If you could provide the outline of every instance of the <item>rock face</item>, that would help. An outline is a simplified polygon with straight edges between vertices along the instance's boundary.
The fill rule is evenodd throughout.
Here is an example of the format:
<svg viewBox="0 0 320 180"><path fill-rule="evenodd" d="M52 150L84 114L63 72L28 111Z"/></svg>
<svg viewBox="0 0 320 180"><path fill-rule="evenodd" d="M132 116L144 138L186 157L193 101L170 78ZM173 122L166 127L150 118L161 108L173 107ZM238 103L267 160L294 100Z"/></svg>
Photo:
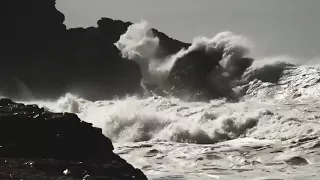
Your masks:
<svg viewBox="0 0 320 180"><path fill-rule="evenodd" d="M65 37L66 28L63 24L64 18L63 14L53 9L55 4L55 0L47 0L43 1L39 0L24 1L16 0L5 0L2 4L2 8L5 9L5 15L1 17L3 20L1 38L2 51L0 55L1 60L0 77L1 86L0 89L5 95L17 96L32 96L31 91L37 92L46 89L55 89L60 92L62 88L60 85L65 83L66 79L62 77L67 69L64 62L66 60L60 56L64 53L60 50L65 49L63 41Z"/></svg>
<svg viewBox="0 0 320 180"><path fill-rule="evenodd" d="M0 99L0 167L2 171L0 174L0 179L81 179L85 177L89 179L136 179L140 180L147 179L141 171L133 167L117 155L113 153L113 146L110 140L102 135L101 129L93 128L91 124L81 121L75 114L63 113L52 113L44 110L36 105L27 105L15 103L9 99Z"/></svg>
<svg viewBox="0 0 320 180"><path fill-rule="evenodd" d="M26 1L10 0L5 0L2 5L5 14L1 17L3 21L1 37L2 52L0 54L1 63L0 72L0 94L17 99L40 98L55 98L60 95L69 92L79 95L87 99L92 100L111 98L114 96L122 96L128 94L139 93L141 89L140 85L141 75L139 66L133 62L122 58L119 54L119 50L113 45L125 31L131 23L103 18L99 20L97 28L92 27L87 29L79 28L67 30L63 23L64 19L64 15L55 9L55 0L30 0ZM172 54L190 45L170 38L164 34L154 29L155 35L161 39L160 44L164 49L163 55Z"/></svg>

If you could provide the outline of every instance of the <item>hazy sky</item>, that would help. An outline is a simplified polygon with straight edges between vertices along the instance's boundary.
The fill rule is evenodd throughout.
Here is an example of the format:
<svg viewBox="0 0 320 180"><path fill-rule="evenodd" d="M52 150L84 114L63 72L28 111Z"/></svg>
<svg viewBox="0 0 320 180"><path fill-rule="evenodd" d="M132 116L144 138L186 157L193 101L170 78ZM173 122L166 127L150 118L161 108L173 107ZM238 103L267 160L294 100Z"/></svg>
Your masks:
<svg viewBox="0 0 320 180"><path fill-rule="evenodd" d="M227 30L239 34L246 35L249 39L253 41L260 55L287 55L298 56L307 58L320 57L320 0L58 0L57 7L66 17L65 23L69 28L95 26L98 19L102 17L108 17L125 21L137 22L141 19L145 19L154 27L174 38L191 43L193 37L201 35L212 37L218 32Z"/></svg>

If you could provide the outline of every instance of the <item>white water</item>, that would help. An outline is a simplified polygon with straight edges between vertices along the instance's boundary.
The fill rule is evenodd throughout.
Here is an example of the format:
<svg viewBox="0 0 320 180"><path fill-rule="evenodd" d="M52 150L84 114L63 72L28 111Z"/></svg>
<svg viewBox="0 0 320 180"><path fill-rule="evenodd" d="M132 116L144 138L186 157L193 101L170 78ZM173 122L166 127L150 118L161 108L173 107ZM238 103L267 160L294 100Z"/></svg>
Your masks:
<svg viewBox="0 0 320 180"><path fill-rule="evenodd" d="M80 118L102 128L105 135L112 139L115 145L115 151L136 167L142 169L150 179L211 179L265 179L317 179L320 168L319 150L320 118L319 88L320 68L309 66L298 66L285 69L279 83L264 83L258 80L250 81L246 94L240 102L234 103L229 103L222 99L209 102L185 102L175 98L151 97L140 99L136 97L129 97L119 100L91 102L68 94L56 101L36 101L27 103L36 103L58 112L64 111L77 113Z"/></svg>

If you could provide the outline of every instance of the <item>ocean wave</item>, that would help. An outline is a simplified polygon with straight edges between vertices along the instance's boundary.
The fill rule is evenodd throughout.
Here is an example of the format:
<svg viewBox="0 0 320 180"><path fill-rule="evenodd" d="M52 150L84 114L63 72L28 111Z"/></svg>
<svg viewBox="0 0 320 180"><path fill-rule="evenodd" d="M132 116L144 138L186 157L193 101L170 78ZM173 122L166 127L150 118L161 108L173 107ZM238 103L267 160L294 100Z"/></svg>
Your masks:
<svg viewBox="0 0 320 180"><path fill-rule="evenodd" d="M211 38L203 37L196 37L188 48L182 49L175 54L170 54L164 57L158 55L167 47L162 47L159 38L153 34L153 32L145 20L129 26L127 32L120 37L119 41L114 43L121 52L123 56L132 60L139 64L142 74L142 85L148 90L152 90L157 89L157 95L166 95L178 97L181 99L193 100L201 96L211 99L224 97L238 100L242 98L246 95L246 88L250 87L252 83L257 81L265 83L278 84L283 75L285 69L309 63L311 61L305 61L287 56L277 56L261 58L255 57L250 57L254 48L253 43L244 36L238 35L231 32L222 32Z"/></svg>

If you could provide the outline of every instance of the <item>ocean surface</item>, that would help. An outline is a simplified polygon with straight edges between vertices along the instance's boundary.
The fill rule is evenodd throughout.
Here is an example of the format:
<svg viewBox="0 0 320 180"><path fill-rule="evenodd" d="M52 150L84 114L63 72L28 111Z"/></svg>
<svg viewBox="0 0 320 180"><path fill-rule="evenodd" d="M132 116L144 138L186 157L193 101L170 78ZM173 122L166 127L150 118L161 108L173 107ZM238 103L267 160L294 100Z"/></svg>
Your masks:
<svg viewBox="0 0 320 180"><path fill-rule="evenodd" d="M314 180L319 179L320 167L320 83L320 67L315 60L296 59L287 55L283 56L255 57L252 43L244 37L228 32L223 32L212 38L200 37L195 38L192 46L188 49L182 50L175 55L161 59L157 59L156 52L160 47L157 38L150 33L147 22L143 21L132 25L116 44L124 56L140 64L143 76L142 82L154 83L162 87L166 86L165 79L176 59L198 48L204 48L206 53L210 54L211 50L218 49L224 51L224 71L212 78L217 88L228 86L232 91L232 96L237 97L238 101L231 101L224 98L208 100L204 102L170 96L158 96L150 93L143 96L131 96L110 100L103 100L92 102L72 94L68 93L56 100L35 100L23 103L36 104L56 112L70 112L75 113L83 120L103 129L103 133L113 141L116 153L141 170L152 180L211 180L215 179L224 180ZM233 68L227 67L235 63L226 63L238 60L242 57L251 57L255 59L251 66L243 73L235 77L225 76L225 72L231 74Z"/></svg>

